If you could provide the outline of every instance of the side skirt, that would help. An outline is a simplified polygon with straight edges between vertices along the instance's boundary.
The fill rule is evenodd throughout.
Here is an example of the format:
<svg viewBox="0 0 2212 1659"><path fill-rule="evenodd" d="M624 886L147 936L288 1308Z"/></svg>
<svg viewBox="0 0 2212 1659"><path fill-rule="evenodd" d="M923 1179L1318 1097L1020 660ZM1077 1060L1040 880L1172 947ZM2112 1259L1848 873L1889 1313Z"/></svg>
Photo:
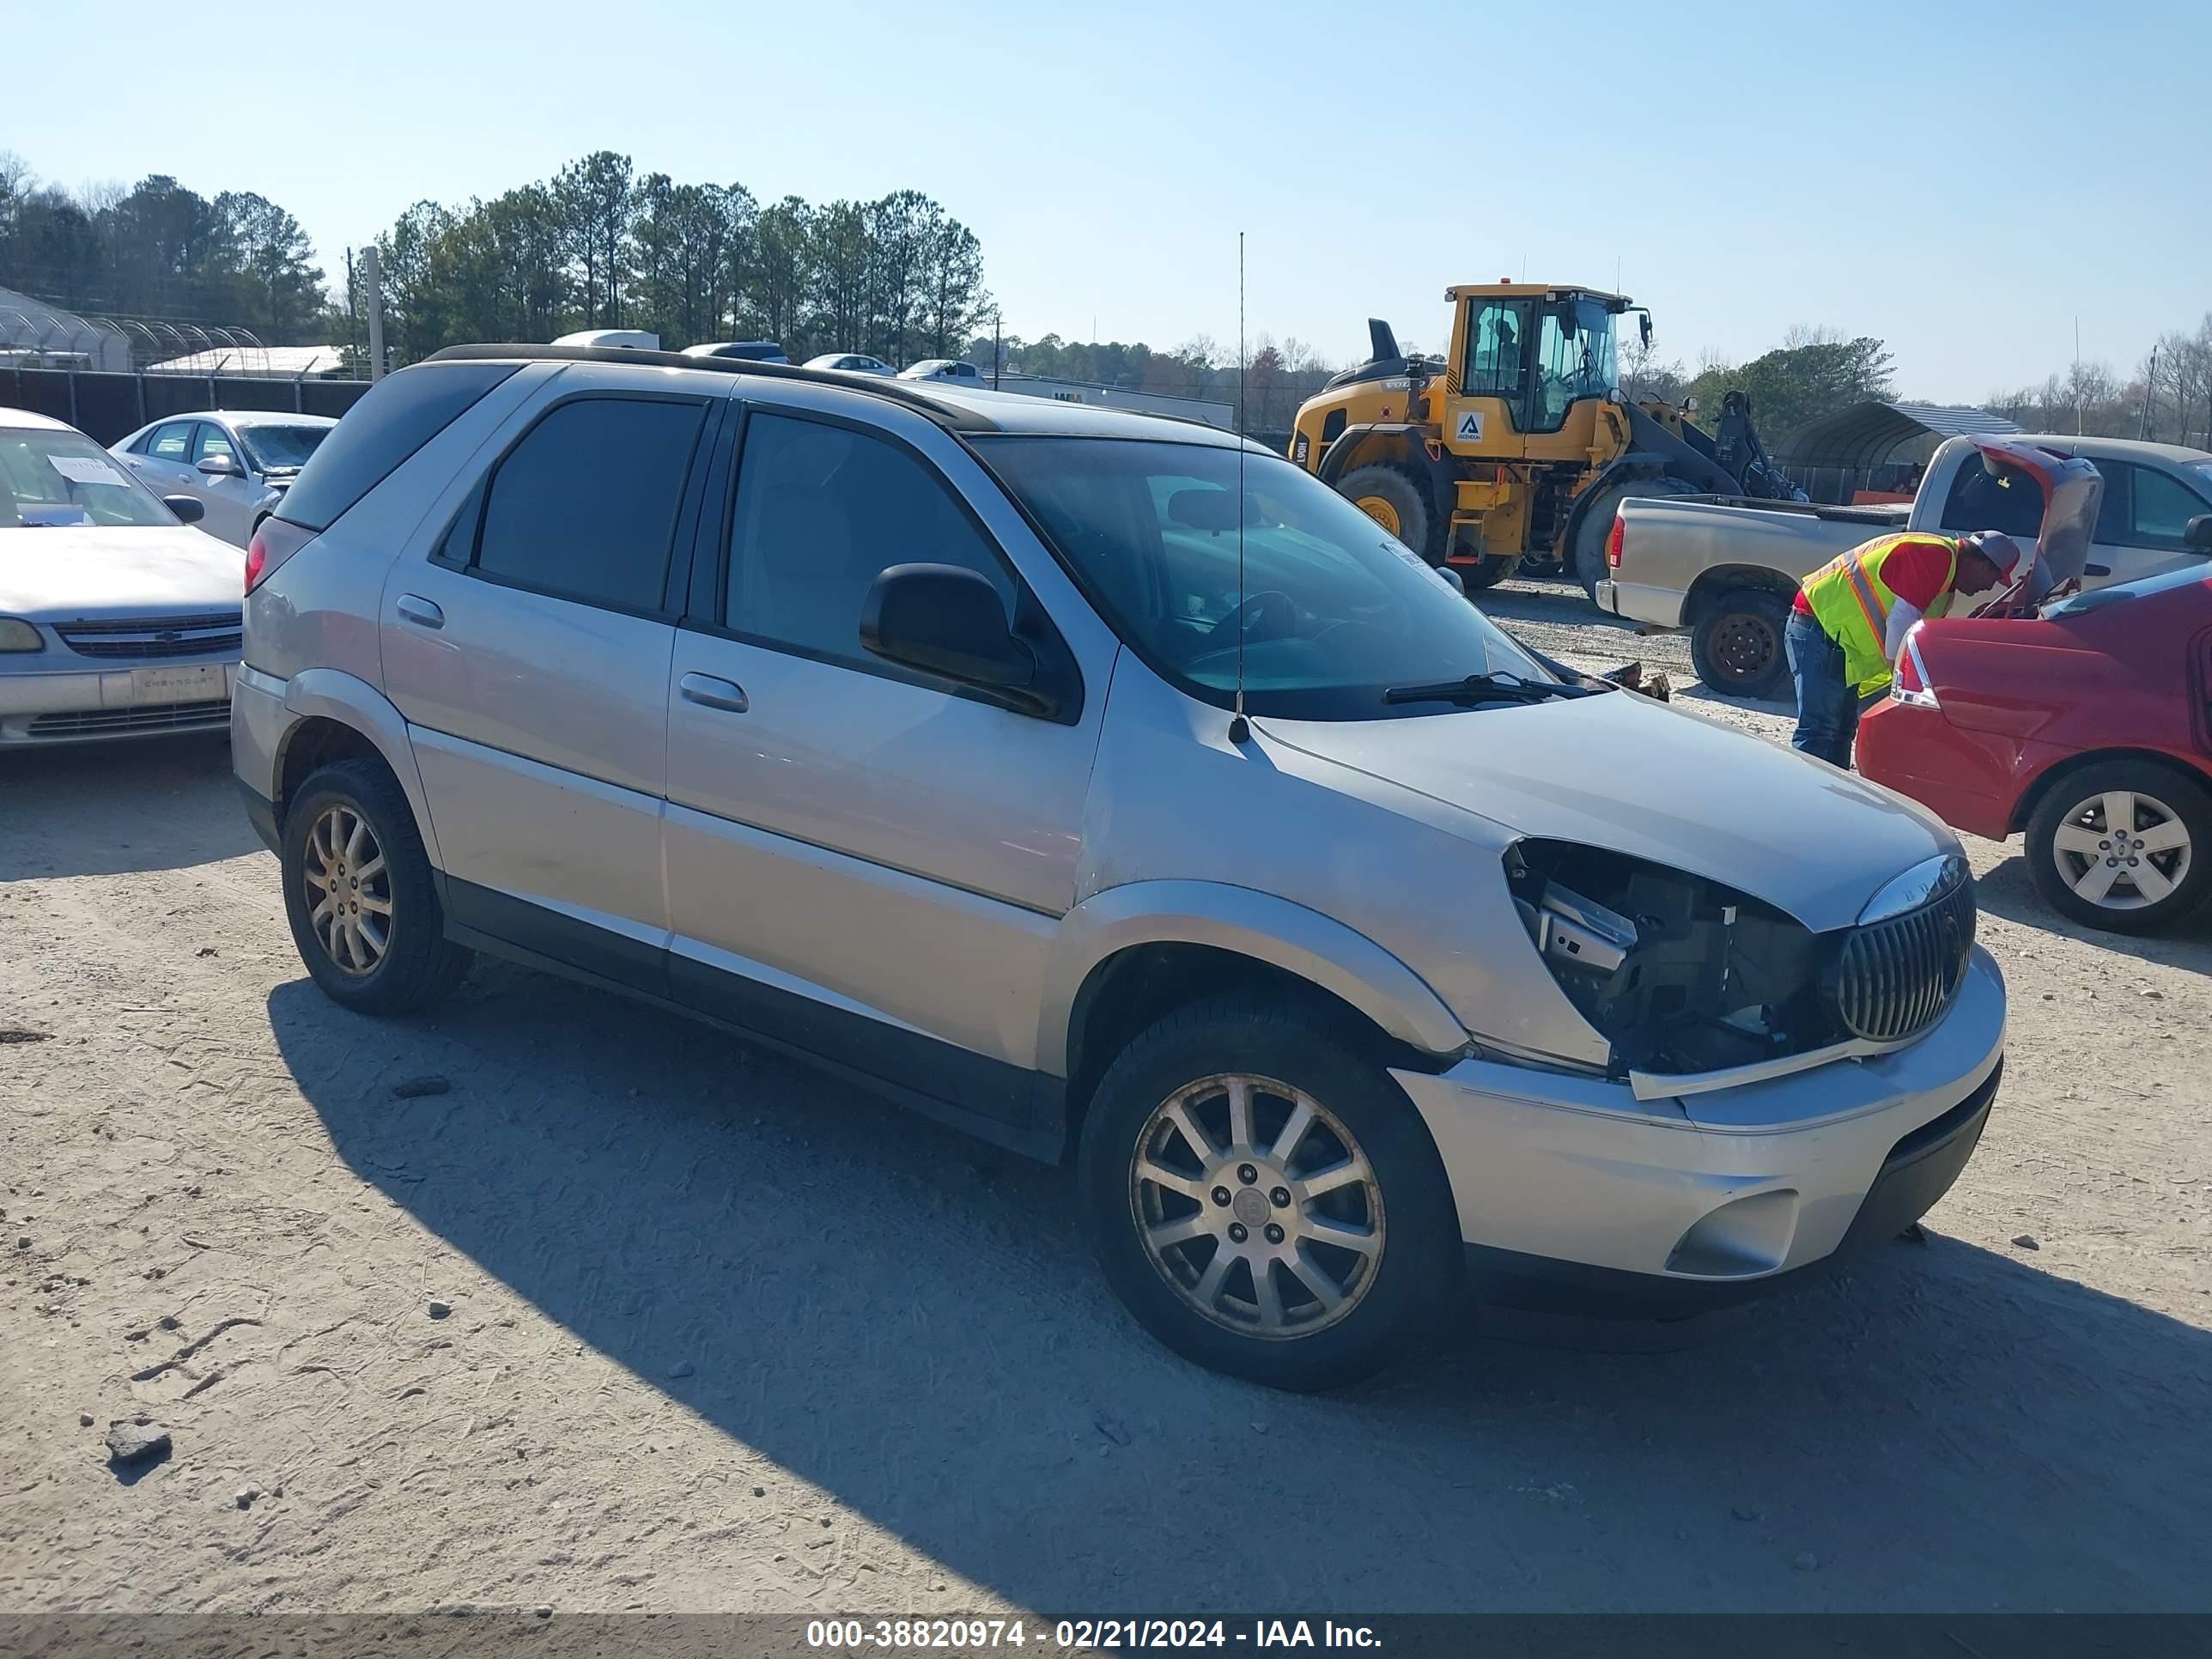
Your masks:
<svg viewBox="0 0 2212 1659"><path fill-rule="evenodd" d="M457 944L712 1025L796 1060L964 1133L1041 1162L1058 1163L1066 1149L1067 1111L1064 1079L1002 1064L921 1034L896 1029L599 929L551 910L440 872L448 938ZM958 1098L946 1099L894 1079L894 1075L942 1077L957 1087Z"/></svg>

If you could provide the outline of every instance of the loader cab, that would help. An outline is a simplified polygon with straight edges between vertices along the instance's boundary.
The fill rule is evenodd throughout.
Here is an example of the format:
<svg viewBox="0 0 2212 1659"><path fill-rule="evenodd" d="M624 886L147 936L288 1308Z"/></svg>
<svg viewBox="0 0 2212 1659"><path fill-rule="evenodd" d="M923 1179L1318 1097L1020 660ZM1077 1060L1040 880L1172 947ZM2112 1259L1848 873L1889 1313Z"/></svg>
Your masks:
<svg viewBox="0 0 2212 1659"><path fill-rule="evenodd" d="M1616 321L1631 306L1626 298L1586 290L1502 283L1448 289L1455 311L1450 362L1457 368L1456 387L1448 387L1441 423L1444 445L1461 457L1533 460L1568 459L1589 450L1595 430L1596 403L1619 392Z"/></svg>

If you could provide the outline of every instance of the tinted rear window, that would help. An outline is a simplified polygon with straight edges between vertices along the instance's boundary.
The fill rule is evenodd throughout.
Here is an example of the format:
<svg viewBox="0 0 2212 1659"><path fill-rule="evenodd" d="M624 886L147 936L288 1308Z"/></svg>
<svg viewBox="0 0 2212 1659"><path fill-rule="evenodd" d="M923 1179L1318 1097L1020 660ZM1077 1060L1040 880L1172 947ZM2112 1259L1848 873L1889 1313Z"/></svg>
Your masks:
<svg viewBox="0 0 2212 1659"><path fill-rule="evenodd" d="M284 499L279 516L315 532L327 528L417 450L518 368L516 363L461 362L417 365L395 373L374 386L349 411L309 459Z"/></svg>

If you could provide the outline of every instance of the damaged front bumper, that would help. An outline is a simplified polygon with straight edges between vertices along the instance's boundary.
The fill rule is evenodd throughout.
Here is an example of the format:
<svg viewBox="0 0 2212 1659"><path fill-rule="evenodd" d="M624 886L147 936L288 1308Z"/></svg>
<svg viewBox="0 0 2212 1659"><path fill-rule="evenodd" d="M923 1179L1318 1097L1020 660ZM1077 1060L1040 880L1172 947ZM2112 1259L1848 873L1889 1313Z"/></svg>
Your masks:
<svg viewBox="0 0 2212 1659"><path fill-rule="evenodd" d="M1974 1149L2001 1074L2006 993L1995 960L1978 946L1952 1006L1924 1035L1904 1047L1686 1097L1641 1100L1630 1085L1469 1057L1441 1073L1393 1072L1426 1121L1450 1181L1479 1293L1497 1299L1612 1313L1684 1313L1758 1296L1847 1249L1894 1236L1942 1197Z"/></svg>

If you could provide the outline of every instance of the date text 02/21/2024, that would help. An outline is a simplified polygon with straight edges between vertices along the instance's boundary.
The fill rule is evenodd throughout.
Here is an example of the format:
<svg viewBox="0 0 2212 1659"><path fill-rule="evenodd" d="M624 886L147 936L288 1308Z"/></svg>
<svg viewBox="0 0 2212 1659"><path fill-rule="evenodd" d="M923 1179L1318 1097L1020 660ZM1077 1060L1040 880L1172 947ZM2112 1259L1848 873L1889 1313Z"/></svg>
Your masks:
<svg viewBox="0 0 2212 1659"><path fill-rule="evenodd" d="M1024 1649L1031 1644L1075 1651L1244 1647L1256 1649L1365 1649L1381 1645L1376 1633L1370 1626L1300 1620L1258 1620L1242 1628L1224 1620L1129 1618L1063 1620L1032 1635L1022 1619L953 1618L886 1620L836 1619L809 1621L805 1636L809 1648L854 1653L907 1650L962 1650L1000 1648Z"/></svg>

